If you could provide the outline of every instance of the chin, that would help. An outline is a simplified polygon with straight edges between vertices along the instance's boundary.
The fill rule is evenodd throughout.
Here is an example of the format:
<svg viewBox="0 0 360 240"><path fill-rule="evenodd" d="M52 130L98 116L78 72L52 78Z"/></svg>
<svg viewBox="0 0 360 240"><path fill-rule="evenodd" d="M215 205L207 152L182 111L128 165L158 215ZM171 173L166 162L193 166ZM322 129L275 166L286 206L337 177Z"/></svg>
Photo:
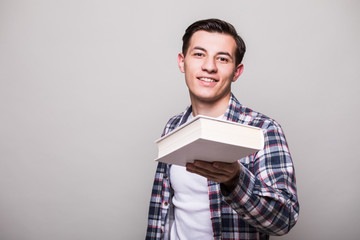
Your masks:
<svg viewBox="0 0 360 240"><path fill-rule="evenodd" d="M211 95L196 95L192 97L194 98L192 99L194 99L201 102L211 103L215 102L221 98Z"/></svg>

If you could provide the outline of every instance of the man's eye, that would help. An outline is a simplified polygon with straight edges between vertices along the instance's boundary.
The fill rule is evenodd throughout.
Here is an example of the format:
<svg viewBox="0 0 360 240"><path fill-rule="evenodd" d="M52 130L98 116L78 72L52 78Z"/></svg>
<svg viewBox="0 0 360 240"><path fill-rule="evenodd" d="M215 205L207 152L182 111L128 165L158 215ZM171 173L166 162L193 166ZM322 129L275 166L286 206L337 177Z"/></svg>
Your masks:
<svg viewBox="0 0 360 240"><path fill-rule="evenodd" d="M219 57L219 61L224 62L228 62L229 60L227 58L223 57Z"/></svg>
<svg viewBox="0 0 360 240"><path fill-rule="evenodd" d="M203 53L194 53L194 56L200 57L203 56Z"/></svg>

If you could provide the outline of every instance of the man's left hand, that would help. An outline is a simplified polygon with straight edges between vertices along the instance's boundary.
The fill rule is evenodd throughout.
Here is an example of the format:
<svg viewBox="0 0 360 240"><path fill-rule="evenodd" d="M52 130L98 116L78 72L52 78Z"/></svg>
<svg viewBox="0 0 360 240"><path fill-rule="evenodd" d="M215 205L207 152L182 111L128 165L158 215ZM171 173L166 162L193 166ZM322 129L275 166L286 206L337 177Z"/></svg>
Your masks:
<svg viewBox="0 0 360 240"><path fill-rule="evenodd" d="M232 163L214 162L210 162L195 160L194 163L186 163L186 170L190 172L198 174L211 180L219 183L223 183L228 191L232 191L235 187L238 182L239 177L241 169L241 165L236 161Z"/></svg>

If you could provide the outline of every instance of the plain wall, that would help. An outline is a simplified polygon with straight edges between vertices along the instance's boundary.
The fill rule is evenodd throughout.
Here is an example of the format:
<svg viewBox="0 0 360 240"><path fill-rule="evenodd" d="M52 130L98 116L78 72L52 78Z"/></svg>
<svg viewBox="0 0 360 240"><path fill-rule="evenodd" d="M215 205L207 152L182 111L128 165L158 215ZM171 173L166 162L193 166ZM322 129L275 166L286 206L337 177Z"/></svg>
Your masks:
<svg viewBox="0 0 360 240"><path fill-rule="evenodd" d="M99 1L0 0L0 240L54 240L143 239L145 235L149 199L155 168L156 147L154 141L159 137L168 118L184 110L190 102L183 76L178 70L176 58L181 48L181 38L186 27L196 20L213 17L221 18L232 23L243 37L247 45L244 73L233 86L233 92L243 104L276 119L284 128L294 161L301 209L298 223L288 235L271 239L290 239L294 240L315 239L359 239L360 201L358 145L359 128L360 46L360 2L355 0L329 1L322 0L284 1L213 1L209 0L157 1Z"/></svg>

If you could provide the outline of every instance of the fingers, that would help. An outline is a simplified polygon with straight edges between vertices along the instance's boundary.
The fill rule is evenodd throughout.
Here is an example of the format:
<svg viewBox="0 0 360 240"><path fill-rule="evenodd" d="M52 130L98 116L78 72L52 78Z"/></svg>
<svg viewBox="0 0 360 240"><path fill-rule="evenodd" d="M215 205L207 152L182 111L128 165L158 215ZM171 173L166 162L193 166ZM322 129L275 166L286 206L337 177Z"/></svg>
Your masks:
<svg viewBox="0 0 360 240"><path fill-rule="evenodd" d="M235 172L238 165L238 164L237 160L236 162L232 163L215 162L212 165L217 169L221 170L230 174L233 174Z"/></svg>
<svg viewBox="0 0 360 240"><path fill-rule="evenodd" d="M221 182L223 178L224 179L227 178L227 175L211 166L210 165L188 164L187 166L187 170L190 172L198 174L209 179L217 182Z"/></svg>
<svg viewBox="0 0 360 240"><path fill-rule="evenodd" d="M240 166L238 162L232 163L212 162L214 163L196 160L193 164L189 163L186 166L187 171L198 174L209 179L213 181L219 182L221 183L226 182L234 178L240 170Z"/></svg>

